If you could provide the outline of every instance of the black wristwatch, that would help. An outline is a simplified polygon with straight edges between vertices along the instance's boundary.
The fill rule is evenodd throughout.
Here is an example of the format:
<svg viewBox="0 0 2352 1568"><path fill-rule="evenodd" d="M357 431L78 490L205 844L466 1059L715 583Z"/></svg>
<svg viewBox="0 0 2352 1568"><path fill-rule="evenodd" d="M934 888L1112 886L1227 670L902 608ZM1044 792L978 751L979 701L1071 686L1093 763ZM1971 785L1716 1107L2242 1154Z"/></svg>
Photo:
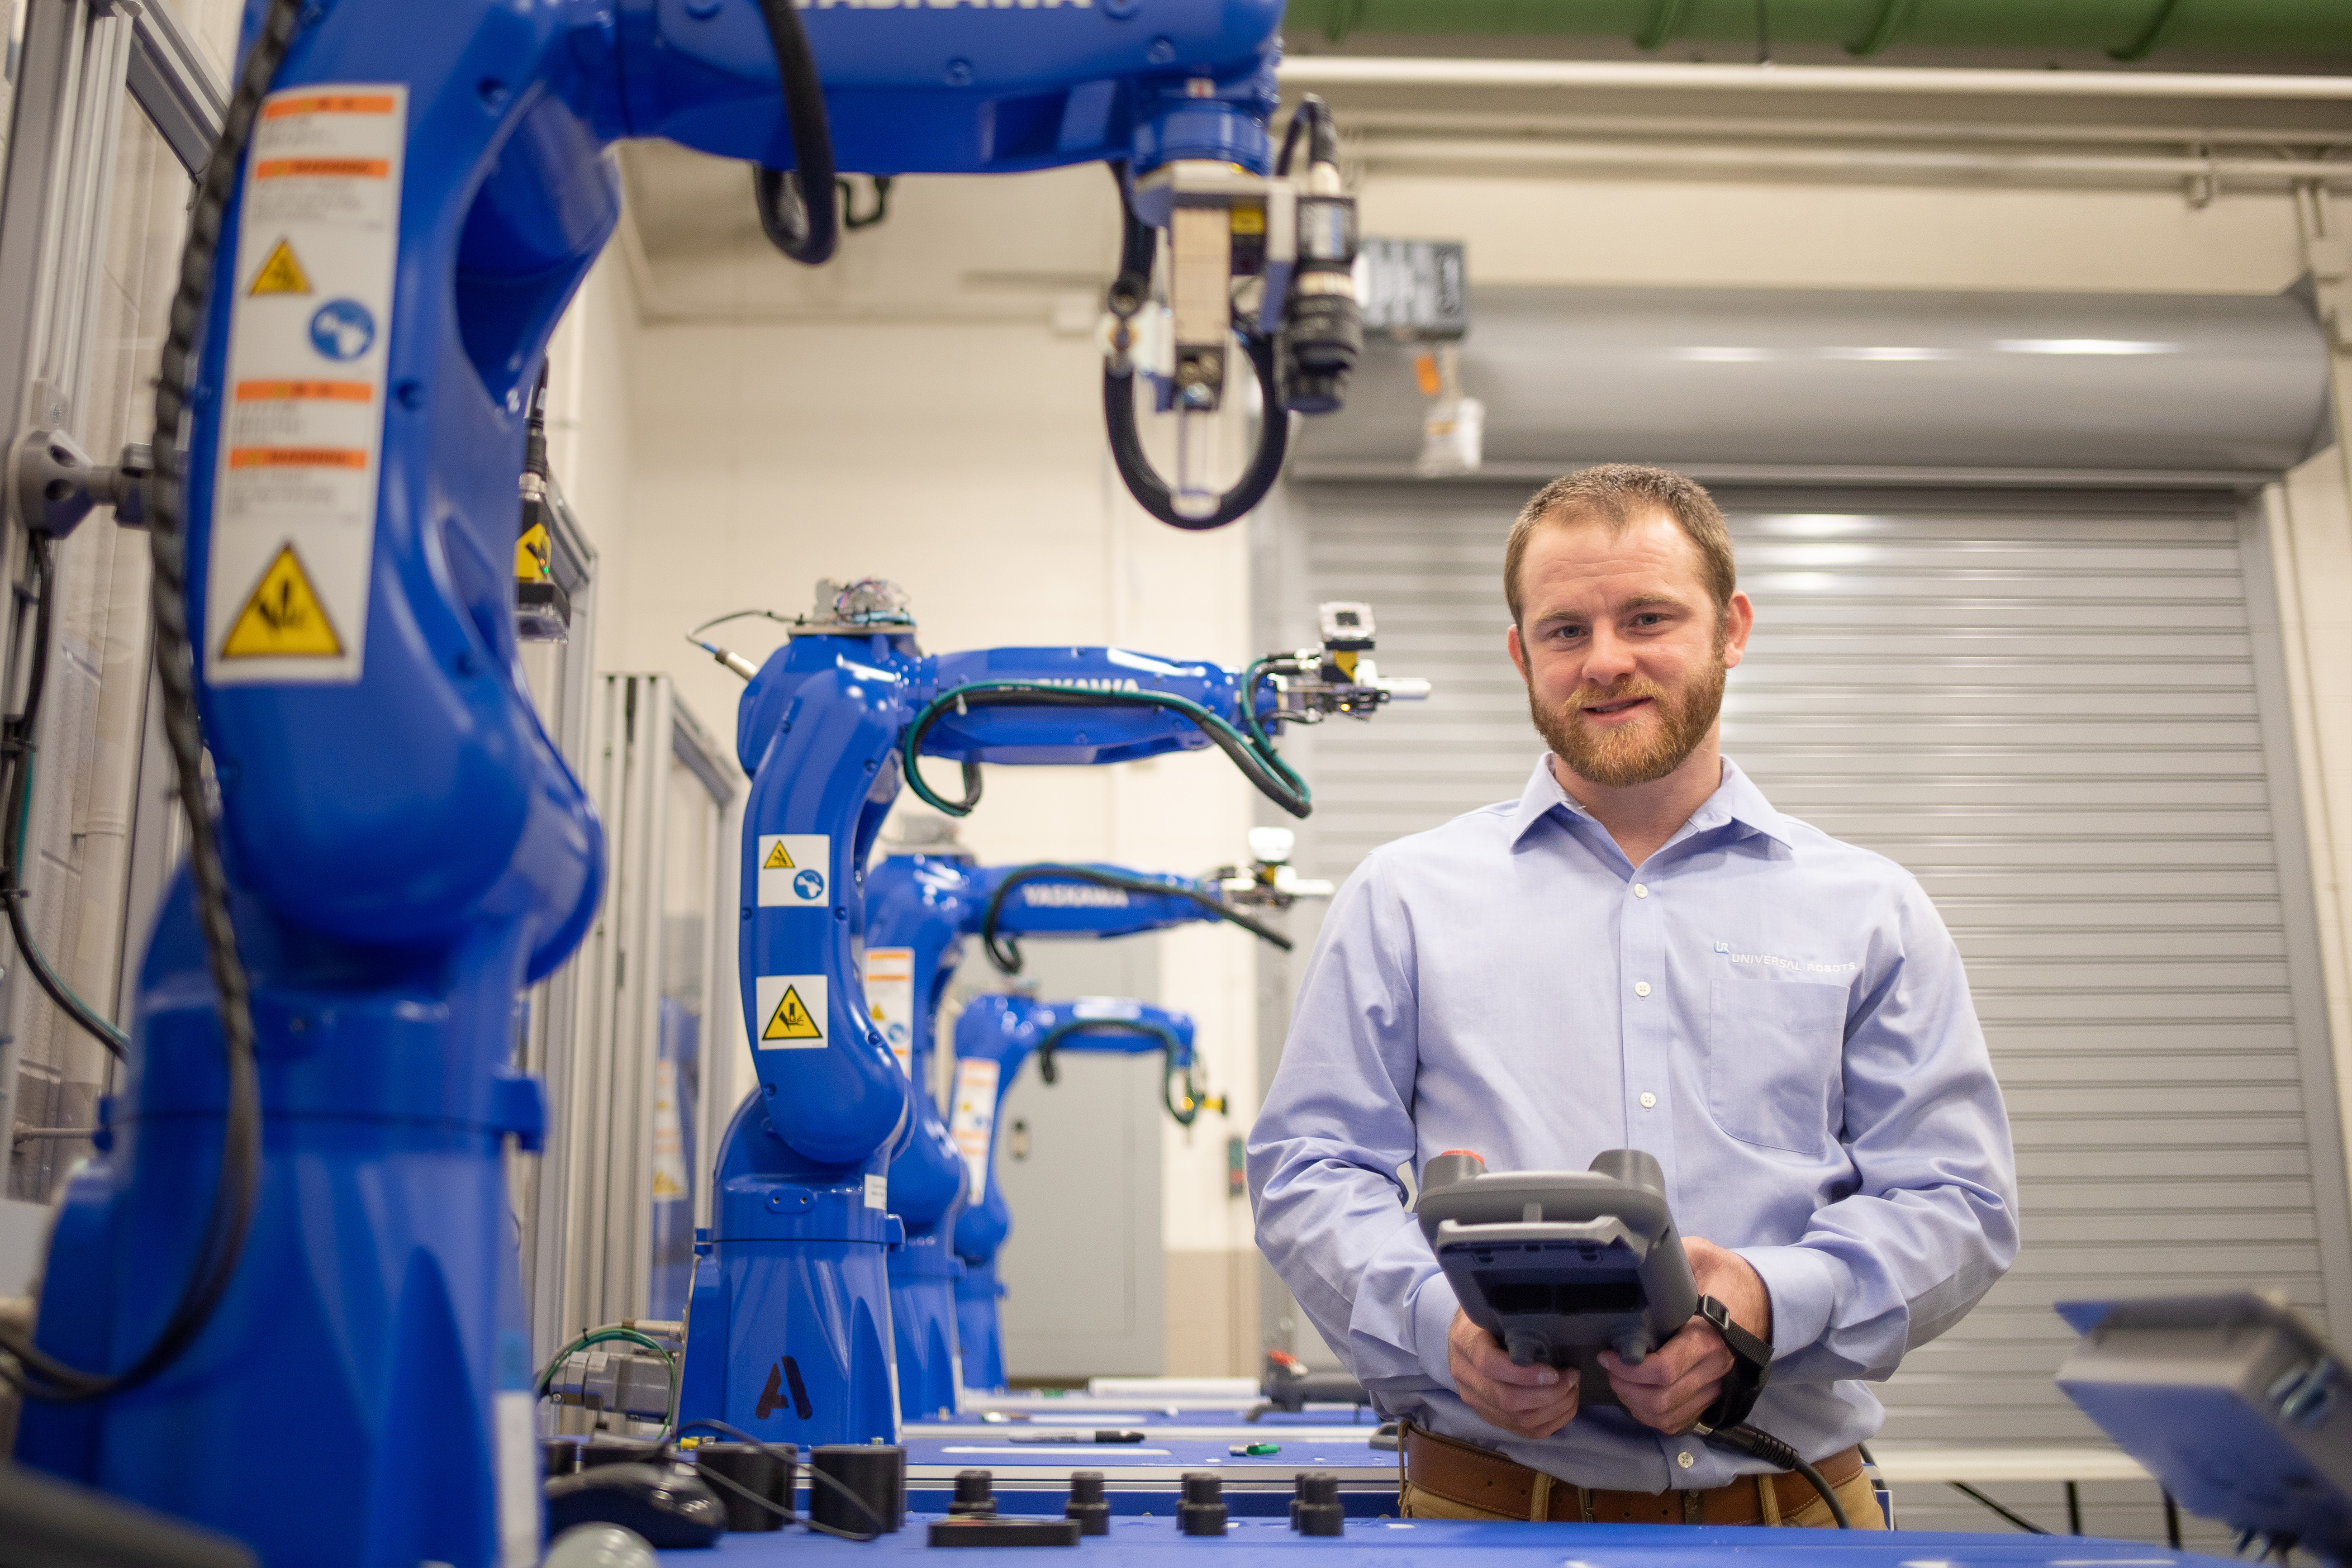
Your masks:
<svg viewBox="0 0 2352 1568"><path fill-rule="evenodd" d="M1705 1294L1697 1299L1696 1314L1716 1328L1733 1354L1734 1365L1725 1379L1719 1397L1700 1418L1700 1424L1710 1430L1736 1426L1747 1419L1769 1378L1772 1354L1771 1346L1736 1323L1721 1300Z"/></svg>

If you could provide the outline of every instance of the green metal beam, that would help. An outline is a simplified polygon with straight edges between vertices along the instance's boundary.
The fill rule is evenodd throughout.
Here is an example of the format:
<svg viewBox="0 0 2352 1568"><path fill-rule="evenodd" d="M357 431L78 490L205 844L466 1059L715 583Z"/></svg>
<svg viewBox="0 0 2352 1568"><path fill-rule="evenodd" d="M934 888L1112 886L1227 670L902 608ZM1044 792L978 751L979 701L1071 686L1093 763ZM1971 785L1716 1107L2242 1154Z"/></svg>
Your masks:
<svg viewBox="0 0 2352 1568"><path fill-rule="evenodd" d="M1896 44L1927 47L2102 52L2119 61L2137 61L2164 53L2245 54L2314 59L2352 56L2352 4L2346 0L1767 0L1772 38L1782 45L1838 45L1855 57L1872 57ZM1742 43L1755 37L1758 0L1289 0L1288 19L1296 37L1313 29L1335 44L1359 35L1444 35L1455 39L1493 37L1498 53L1529 38L1627 37L1647 51L1679 43Z"/></svg>

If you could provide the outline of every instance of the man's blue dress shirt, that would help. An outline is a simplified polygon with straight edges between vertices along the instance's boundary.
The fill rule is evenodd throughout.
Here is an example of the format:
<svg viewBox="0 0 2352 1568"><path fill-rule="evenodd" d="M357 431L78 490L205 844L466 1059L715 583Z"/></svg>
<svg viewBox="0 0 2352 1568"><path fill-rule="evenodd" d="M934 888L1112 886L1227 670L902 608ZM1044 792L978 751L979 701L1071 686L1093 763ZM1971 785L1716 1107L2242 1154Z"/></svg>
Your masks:
<svg viewBox="0 0 2352 1568"><path fill-rule="evenodd" d="M1923 890L1901 867L1779 813L1727 759L1717 791L1637 872L1601 825L1561 790L1544 759L1520 796L1376 849L1336 896L1305 973L1284 1056L1250 1139L1248 1169L1260 1245L1317 1327L1388 1410L1587 1487L1643 1490L1712 1487L1766 1465L1641 1426L1621 1409L1586 1409L1550 1440L1520 1440L1474 1415L1453 1387L1445 1337L1458 1303L1408 1208L1399 1171L1452 1148L1477 1152L1491 1169L1582 1170L1602 1150L1635 1146L1659 1159L1680 1230L1738 1250L1759 1272L1773 1302L1774 1375L1751 1420L1817 1459L1874 1434L1884 1410L1864 1382L1891 1375L1906 1351L1952 1326L2007 1269L2019 1243L2010 1126L1954 943Z"/></svg>

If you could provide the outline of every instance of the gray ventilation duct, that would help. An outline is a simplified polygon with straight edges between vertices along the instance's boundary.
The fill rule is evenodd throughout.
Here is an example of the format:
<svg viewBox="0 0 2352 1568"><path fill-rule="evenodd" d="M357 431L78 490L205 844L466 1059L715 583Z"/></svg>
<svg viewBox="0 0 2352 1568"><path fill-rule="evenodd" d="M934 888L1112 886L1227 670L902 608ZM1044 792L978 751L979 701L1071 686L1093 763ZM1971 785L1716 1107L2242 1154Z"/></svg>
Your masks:
<svg viewBox="0 0 2352 1568"><path fill-rule="evenodd" d="M1465 393L1486 403L1485 473L1495 479L1546 478L1589 462L1620 460L1671 465L1705 479L2242 484L2274 478L2333 440L2327 344L2305 289L2272 296L1740 290L1486 286L1475 288L1461 369ZM1369 343L1342 414L1304 422L1291 473L1299 479L1410 476L1424 413L1406 344Z"/></svg>

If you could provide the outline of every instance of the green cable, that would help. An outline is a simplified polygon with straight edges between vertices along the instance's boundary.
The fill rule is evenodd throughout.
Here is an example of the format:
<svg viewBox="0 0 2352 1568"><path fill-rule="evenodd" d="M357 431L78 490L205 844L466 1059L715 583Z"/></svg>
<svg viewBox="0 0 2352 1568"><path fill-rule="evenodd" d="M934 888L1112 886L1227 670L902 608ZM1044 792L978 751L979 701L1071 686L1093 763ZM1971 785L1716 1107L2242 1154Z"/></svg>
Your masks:
<svg viewBox="0 0 2352 1568"><path fill-rule="evenodd" d="M1265 759L1305 800L1312 801L1311 791L1305 782L1279 755L1257 718L1255 699L1259 676L1272 660L1263 658L1254 661L1246 668L1241 683L1240 710L1255 748Z"/></svg>
<svg viewBox="0 0 2352 1568"><path fill-rule="evenodd" d="M676 1359L665 1346L638 1330L614 1326L596 1329L582 1335L557 1352L539 1374L535 1385L536 1397L544 1399L555 1371L573 1353L599 1343L620 1341L635 1343L652 1351L662 1358L668 1377L669 1403L664 1424L656 1439L660 1442L676 1428L681 1383Z"/></svg>
<svg viewBox="0 0 2352 1568"><path fill-rule="evenodd" d="M1206 707L1177 694L1159 691L1100 692L1015 680L976 681L941 691L921 708L905 731L900 746L902 772L911 791L926 804L951 817L968 816L977 796L961 803L948 801L930 788L917 766L921 739L942 712L976 696L995 692L1021 693L1040 699L1039 706L1141 706L1166 709L1189 720L1249 774L1253 766L1267 776L1252 778L1260 789L1294 816L1304 816L1311 813L1311 792L1275 751L1254 715L1254 672L1241 703L1250 729L1247 734ZM1265 661L1249 667L1255 672Z"/></svg>

